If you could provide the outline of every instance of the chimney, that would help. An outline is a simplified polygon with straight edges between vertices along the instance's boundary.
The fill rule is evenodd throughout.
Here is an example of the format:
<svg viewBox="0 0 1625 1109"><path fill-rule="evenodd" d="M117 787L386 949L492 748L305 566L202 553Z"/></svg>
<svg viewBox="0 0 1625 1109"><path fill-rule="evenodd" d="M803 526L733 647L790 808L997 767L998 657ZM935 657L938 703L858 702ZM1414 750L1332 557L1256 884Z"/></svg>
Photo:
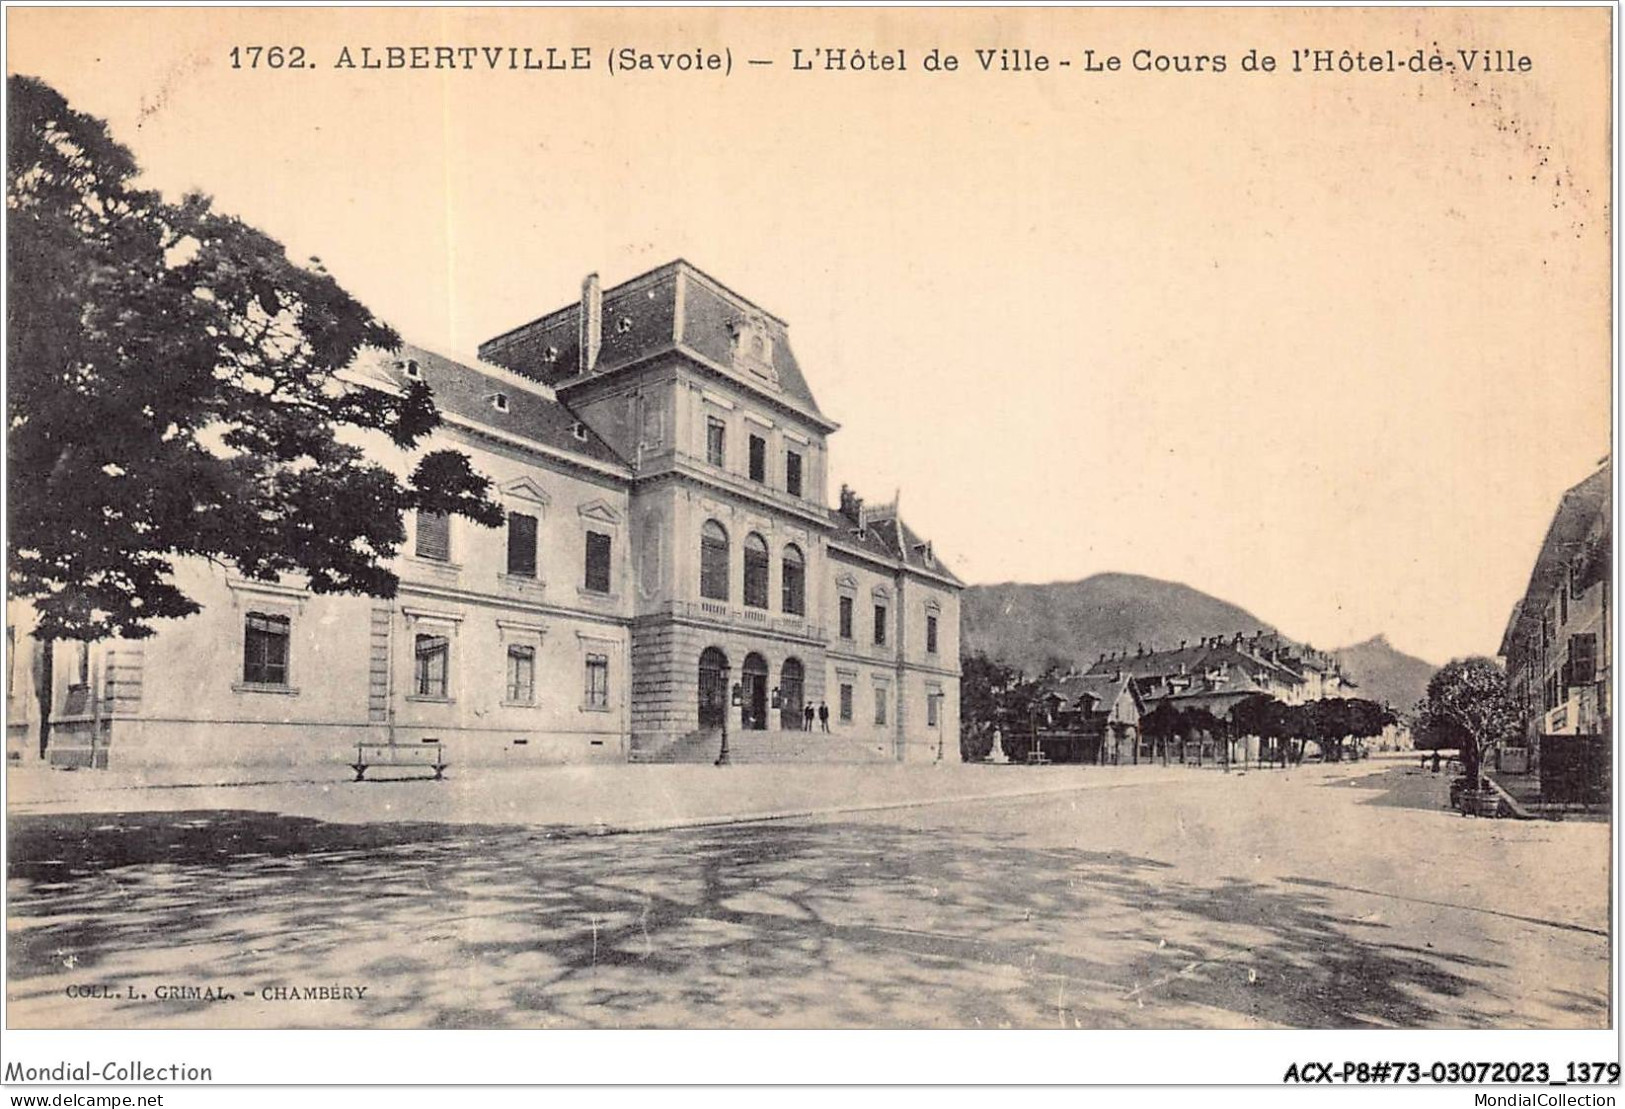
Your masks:
<svg viewBox="0 0 1625 1109"><path fill-rule="evenodd" d="M863 499L851 488L843 482L840 495L840 513L861 529L865 528L867 524L867 516Z"/></svg>
<svg viewBox="0 0 1625 1109"><path fill-rule="evenodd" d="M1189 641L1182 639L1179 644L1179 650L1185 650Z"/></svg>
<svg viewBox="0 0 1625 1109"><path fill-rule="evenodd" d="M583 280L579 322L578 340L579 354L579 372L584 375L594 371L598 360L602 339L602 293L598 273L591 273Z"/></svg>

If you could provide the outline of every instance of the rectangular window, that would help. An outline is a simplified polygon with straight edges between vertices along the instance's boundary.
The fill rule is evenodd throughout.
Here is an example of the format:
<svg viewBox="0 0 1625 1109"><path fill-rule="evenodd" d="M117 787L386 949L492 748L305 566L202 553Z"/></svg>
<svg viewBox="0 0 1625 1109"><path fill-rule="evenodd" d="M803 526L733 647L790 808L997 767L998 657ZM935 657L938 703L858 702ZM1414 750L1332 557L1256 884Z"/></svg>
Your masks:
<svg viewBox="0 0 1625 1109"><path fill-rule="evenodd" d="M1578 686L1592 684L1596 679L1596 634L1588 633L1570 636L1568 654L1569 684Z"/></svg>
<svg viewBox="0 0 1625 1109"><path fill-rule="evenodd" d="M887 722L889 691L886 686L878 686L875 690L875 704L874 723L878 726L884 726Z"/></svg>
<svg viewBox="0 0 1625 1109"><path fill-rule="evenodd" d="M927 694L927 727L939 727L939 717L941 696L936 694Z"/></svg>
<svg viewBox="0 0 1625 1109"><path fill-rule="evenodd" d="M416 516L416 539L415 552L418 557L442 561L449 561L449 516L442 514L419 511Z"/></svg>
<svg viewBox="0 0 1625 1109"><path fill-rule="evenodd" d="M288 665L290 634L290 619L286 616L249 612L245 619L243 680L245 684L268 685L286 685L288 680Z"/></svg>
<svg viewBox="0 0 1625 1109"><path fill-rule="evenodd" d="M874 645L885 645L887 641L887 623L888 611L886 606L876 604L874 608Z"/></svg>
<svg viewBox="0 0 1625 1109"><path fill-rule="evenodd" d="M762 438L753 434L749 438L749 476L752 481L761 482L766 482L766 441Z"/></svg>
<svg viewBox="0 0 1625 1109"><path fill-rule="evenodd" d="M928 615L926 619L926 648L928 653L934 654L938 653L938 618L934 615Z"/></svg>
<svg viewBox="0 0 1625 1109"><path fill-rule="evenodd" d="M850 724L853 720L854 714L854 690L852 685L843 683L840 687L839 704L839 722Z"/></svg>
<svg viewBox="0 0 1625 1109"><path fill-rule="evenodd" d="M854 638L853 627L853 613L854 605L853 598L843 595L839 600L839 628L841 638L850 639Z"/></svg>
<svg viewBox="0 0 1625 1109"><path fill-rule="evenodd" d="M537 572L537 548L538 522L535 516L513 512L508 514L507 574L516 576L535 577Z"/></svg>
<svg viewBox="0 0 1625 1109"><path fill-rule="evenodd" d="M586 551L585 588L589 591L609 594L611 586L611 558L612 544L610 535L589 531L586 534Z"/></svg>
<svg viewBox="0 0 1625 1109"><path fill-rule="evenodd" d="M726 429L724 424L721 420L714 417L707 417L707 460L709 464L723 469L726 464Z"/></svg>
<svg viewBox="0 0 1625 1109"><path fill-rule="evenodd" d="M527 645L510 645L507 650L506 700L511 703L524 704L534 704L535 684L535 648Z"/></svg>
<svg viewBox="0 0 1625 1109"><path fill-rule="evenodd" d="M1566 625L1568 620L1568 614L1570 589L1564 588L1559 591L1560 604L1559 621L1559 627Z"/></svg>
<svg viewBox="0 0 1625 1109"><path fill-rule="evenodd" d="M585 705L590 708L607 708L609 704L609 661L607 655L589 653L586 657L586 668Z"/></svg>
<svg viewBox="0 0 1625 1109"><path fill-rule="evenodd" d="M786 452L786 490L790 495L798 497L802 496L803 489L802 478L802 455L794 450Z"/></svg>
<svg viewBox="0 0 1625 1109"><path fill-rule="evenodd" d="M424 634L418 634L414 642L415 678L414 688L416 696L442 699L446 698L449 667L449 639L443 636Z"/></svg>

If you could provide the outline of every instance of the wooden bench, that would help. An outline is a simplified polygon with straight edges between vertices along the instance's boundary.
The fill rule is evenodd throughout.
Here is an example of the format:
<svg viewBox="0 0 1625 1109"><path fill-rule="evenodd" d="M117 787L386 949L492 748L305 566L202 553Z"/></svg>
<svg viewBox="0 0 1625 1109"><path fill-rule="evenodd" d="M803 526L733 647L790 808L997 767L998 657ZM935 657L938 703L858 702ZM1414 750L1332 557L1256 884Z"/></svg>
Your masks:
<svg viewBox="0 0 1625 1109"><path fill-rule="evenodd" d="M1028 752L1027 761L1028 765L1049 765L1051 761L1046 754L1038 750Z"/></svg>
<svg viewBox="0 0 1625 1109"><path fill-rule="evenodd" d="M355 782L363 782L366 771L375 767L396 768L417 768L431 772L433 780L442 781L449 764L445 761L444 748L438 739L425 739L419 744L405 744L370 742L358 742L355 761L349 765L355 772ZM401 778L379 779L372 780L407 780Z"/></svg>

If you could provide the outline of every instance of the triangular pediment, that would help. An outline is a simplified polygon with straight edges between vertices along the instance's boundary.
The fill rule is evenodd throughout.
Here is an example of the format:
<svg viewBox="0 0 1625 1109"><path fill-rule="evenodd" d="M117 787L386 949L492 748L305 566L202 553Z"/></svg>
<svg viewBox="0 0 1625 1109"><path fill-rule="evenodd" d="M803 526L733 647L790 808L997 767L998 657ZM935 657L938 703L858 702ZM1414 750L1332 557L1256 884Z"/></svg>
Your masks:
<svg viewBox="0 0 1625 1109"><path fill-rule="evenodd" d="M849 573L840 573L835 580L838 587L855 591L858 586L858 582L855 576Z"/></svg>
<svg viewBox="0 0 1625 1109"><path fill-rule="evenodd" d="M525 499L544 505L550 504L550 497L542 486L534 478L523 476L501 485L501 490L504 495Z"/></svg>
<svg viewBox="0 0 1625 1109"><path fill-rule="evenodd" d="M619 525L622 521L622 516L606 501L602 499L595 499L581 505L579 509L580 514L583 518L605 523Z"/></svg>

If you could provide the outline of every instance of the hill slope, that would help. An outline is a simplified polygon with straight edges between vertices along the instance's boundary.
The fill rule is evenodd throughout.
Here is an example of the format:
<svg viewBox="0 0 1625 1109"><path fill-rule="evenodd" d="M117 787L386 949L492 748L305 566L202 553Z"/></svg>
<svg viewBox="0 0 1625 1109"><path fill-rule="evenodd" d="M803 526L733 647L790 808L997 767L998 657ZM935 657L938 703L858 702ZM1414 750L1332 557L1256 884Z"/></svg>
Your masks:
<svg viewBox="0 0 1625 1109"><path fill-rule="evenodd" d="M962 598L962 636L966 651L981 651L1035 674L1053 657L1087 668L1103 651L1177 647L1180 641L1272 628L1270 624L1242 608L1182 584L1131 574L1103 573L1075 582L1037 584L1005 583L967 587ZM1346 673L1360 685L1359 695L1408 713L1424 692L1434 665L1397 651L1381 634L1368 641L1331 652L1342 662Z"/></svg>
<svg viewBox="0 0 1625 1109"><path fill-rule="evenodd" d="M962 633L966 650L978 650L1036 673L1052 655L1084 667L1094 662L1100 652L1139 646L1167 648L1204 636L1267 629L1271 626L1245 610L1182 584L1132 574L1100 573L1080 581L1036 585L1013 583L967 587L962 598Z"/></svg>
<svg viewBox="0 0 1625 1109"><path fill-rule="evenodd" d="M1434 664L1396 650L1384 636L1379 634L1368 641L1333 651L1333 655L1342 663L1344 670L1360 684L1360 695L1374 701L1388 703L1399 713L1409 714L1425 693L1427 684L1436 668Z"/></svg>

